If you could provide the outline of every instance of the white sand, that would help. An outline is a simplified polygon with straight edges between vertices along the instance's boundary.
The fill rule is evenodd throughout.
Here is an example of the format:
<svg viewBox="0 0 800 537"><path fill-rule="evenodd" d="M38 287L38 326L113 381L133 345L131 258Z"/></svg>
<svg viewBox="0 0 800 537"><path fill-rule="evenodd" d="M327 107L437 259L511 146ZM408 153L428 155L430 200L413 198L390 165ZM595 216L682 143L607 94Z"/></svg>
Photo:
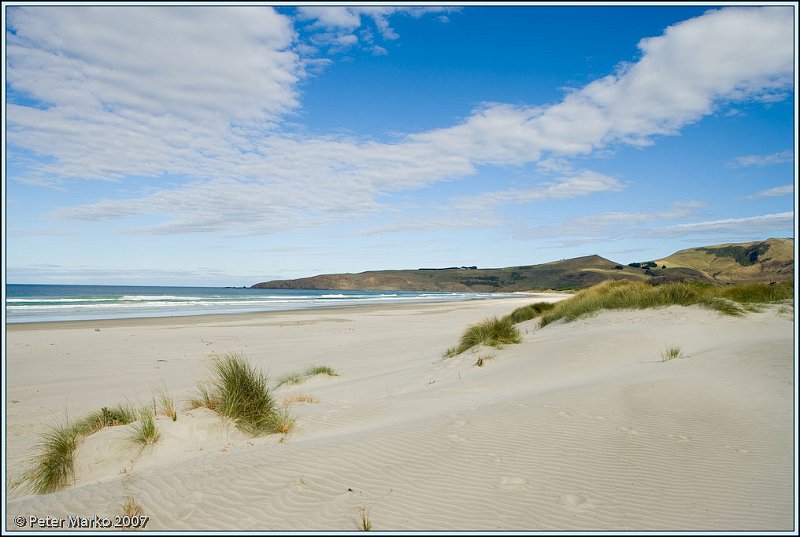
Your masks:
<svg viewBox="0 0 800 537"><path fill-rule="evenodd" d="M181 412L176 423L160 416L161 442L139 454L125 443L131 426L108 428L86 439L77 450L75 485L59 493L33 497L12 486L5 523L13 531L13 516L119 515L124 497L135 496L150 519L147 530L358 530L360 507L366 507L375 530L665 530L794 530L794 422L793 317L775 307L737 319L698 308L606 312L591 318L534 329L534 322L523 323L524 343L499 349L484 348L450 359L441 358L467 325L542 299L528 297L452 304L403 305L269 314L8 326L7 355L7 488L22 474L45 425L129 400L144 403L162 385L183 401L206 375L214 353L241 352L276 378L321 364L341 372L338 377L319 376L275 392L278 400L295 393L315 396L319 402L291 404L298 426L282 443L279 436L250 439L206 409ZM662 363L661 354L668 345L679 345L686 357ZM490 356L483 367L474 366L477 356Z"/></svg>

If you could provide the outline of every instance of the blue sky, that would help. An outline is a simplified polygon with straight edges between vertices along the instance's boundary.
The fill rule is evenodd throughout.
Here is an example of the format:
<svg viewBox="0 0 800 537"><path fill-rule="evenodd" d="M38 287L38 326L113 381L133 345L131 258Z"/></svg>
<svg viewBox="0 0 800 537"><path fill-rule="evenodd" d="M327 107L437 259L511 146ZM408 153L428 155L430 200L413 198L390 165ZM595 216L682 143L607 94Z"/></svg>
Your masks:
<svg viewBox="0 0 800 537"><path fill-rule="evenodd" d="M45 6L5 4L6 271L9 283L192 285L248 285L265 280L341 272L460 265L498 267L540 263L593 253L625 263L659 258L686 247L794 236L795 12L780 4L749 7L667 5L617 6L275 6Z"/></svg>

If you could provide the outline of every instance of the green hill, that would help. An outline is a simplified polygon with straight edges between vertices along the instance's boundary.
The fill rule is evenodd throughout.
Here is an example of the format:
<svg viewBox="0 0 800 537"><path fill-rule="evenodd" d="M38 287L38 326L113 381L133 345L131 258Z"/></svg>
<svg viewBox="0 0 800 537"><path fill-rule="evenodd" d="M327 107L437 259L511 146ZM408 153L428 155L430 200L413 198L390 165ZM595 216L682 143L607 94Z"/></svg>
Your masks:
<svg viewBox="0 0 800 537"><path fill-rule="evenodd" d="M390 290L504 292L537 289L548 289L559 290L580 288L596 284L607 279L644 279L642 272L628 268L614 269L617 264L601 257L595 255L537 265L489 269L461 268L376 271L353 274L330 274L292 280L279 280L255 284L255 288L310 289L363 290Z"/></svg>
<svg viewBox="0 0 800 537"><path fill-rule="evenodd" d="M254 284L252 288L291 289L363 290L454 291L479 292L506 292L540 290L572 290L591 286L606 280L643 280L670 281L691 280L712 283L722 283L744 281L783 281L792 277L794 264L792 239L770 239L762 242L739 245L725 245L684 250L643 267L633 267L617 263L596 255L587 256L535 265L480 269L472 267L433 269L372 271L354 274L329 274L291 280L276 280Z"/></svg>
<svg viewBox="0 0 800 537"><path fill-rule="evenodd" d="M726 244L682 250L655 262L660 266L665 264L668 268L683 267L694 269L710 279L720 283L740 283L782 281L788 281L793 278L794 268L794 241L790 238L785 238L736 244Z"/></svg>

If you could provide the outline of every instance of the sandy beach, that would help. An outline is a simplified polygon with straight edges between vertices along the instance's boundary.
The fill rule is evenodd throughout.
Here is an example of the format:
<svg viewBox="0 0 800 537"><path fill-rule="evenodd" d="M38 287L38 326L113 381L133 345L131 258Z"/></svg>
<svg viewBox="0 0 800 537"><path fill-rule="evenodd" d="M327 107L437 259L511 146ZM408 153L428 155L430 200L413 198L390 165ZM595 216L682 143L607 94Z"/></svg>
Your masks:
<svg viewBox="0 0 800 537"><path fill-rule="evenodd" d="M573 531L791 531L795 526L793 311L776 305L742 317L728 317L698 307L606 312L570 323L556 322L539 330L534 320L519 324L524 342L499 349L483 347L452 358L442 358L468 325L544 299L524 297L440 304L412 304L240 315L7 325L7 529L15 530L14 517L115 516L128 496L136 497L149 520L146 530L283 530L358 531L363 508L375 530ZM181 403L177 422L159 415L160 442L138 454L124 443L127 426L109 427L87 438L77 447L75 484L62 492L36 496L17 486L46 426L126 401L145 404L164 387ZM206 409L183 409L217 355L239 352L275 379L319 364L334 369L339 376L320 375L274 391L277 401L305 394L315 401L288 404L297 426L291 434L250 438ZM670 345L679 345L685 357L662 362L662 353Z"/></svg>

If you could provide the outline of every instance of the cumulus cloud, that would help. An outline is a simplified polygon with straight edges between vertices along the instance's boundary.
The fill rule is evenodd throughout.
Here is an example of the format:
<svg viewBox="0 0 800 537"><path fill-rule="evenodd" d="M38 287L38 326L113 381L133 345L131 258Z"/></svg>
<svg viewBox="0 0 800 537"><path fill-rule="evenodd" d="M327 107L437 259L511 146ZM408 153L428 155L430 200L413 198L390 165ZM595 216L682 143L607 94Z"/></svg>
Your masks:
<svg viewBox="0 0 800 537"><path fill-rule="evenodd" d="M357 28L361 25L361 17L362 13L359 8L351 7L300 6L298 12L301 20L308 20L312 21L311 28L329 28L349 30L351 31Z"/></svg>
<svg viewBox="0 0 800 537"><path fill-rule="evenodd" d="M355 6L342 7L332 6L302 6L297 9L300 20L311 21L310 28L317 28L335 32L351 32L363 25L362 18L368 18L372 20L384 39L393 40L399 37L395 30L389 25L389 18L393 15L402 14L418 18L426 14L443 13L457 11L461 8L443 7L427 7Z"/></svg>
<svg viewBox="0 0 800 537"><path fill-rule="evenodd" d="M297 55L288 49L294 36L289 20L264 7L221 8L217 7L59 7L9 7L9 23L13 31L7 34L8 82L14 91L37 104L19 101L7 105L10 144L50 157L52 164L40 166L40 172L67 178L115 179L131 175L156 176L166 173L185 173L204 177L196 159L215 160L247 149L244 133L271 128L299 104L295 87L303 72Z"/></svg>
<svg viewBox="0 0 800 537"><path fill-rule="evenodd" d="M269 8L245 7L235 9L208 7L129 7L122 9L95 7L13 8L9 22L16 32L8 35L9 82L16 89L42 102L49 110L58 109L66 114L107 113L120 116L141 114L153 118L168 116L172 119L202 122L219 118L244 124L271 122L298 105L294 88L299 76L297 56L288 49L294 37L290 22Z"/></svg>
<svg viewBox="0 0 800 537"><path fill-rule="evenodd" d="M374 44L375 38L374 29L383 41L393 41L399 39L399 35L390 24L390 18L394 16L408 16L419 18L425 15L458 11L457 7L411 6L400 7L392 6L299 6L297 10L297 18L304 32L308 34L311 41L318 47L326 50L328 54L340 54L361 43L363 49L375 55L388 55L387 48Z"/></svg>
<svg viewBox="0 0 800 537"><path fill-rule="evenodd" d="M620 66L617 71L567 95L562 102L551 106L517 106L489 103L477 110L460 125L415 135L416 140L439 145L446 151L467 151L479 161L489 163L525 162L538 159L543 155L583 155L611 144L650 145L656 135L675 135L684 126L714 112L720 103L758 97L790 86L793 77L792 14L789 8L731 8L709 12L705 15L671 26L660 36L641 40L639 46L642 56L637 62Z"/></svg>
<svg viewBox="0 0 800 537"><path fill-rule="evenodd" d="M274 232L289 226L314 226L381 211L379 195L472 176L480 165L509 166L541 162L544 168L567 170L563 160L620 144L647 145L658 135L677 135L681 127L714 112L722 103L752 99L791 87L793 64L793 27L790 7L724 8L667 28L663 35L640 41L641 59L568 94L561 102L545 107L486 103L458 125L406 135L391 143L343 136L314 137L287 133L282 122L298 105L296 86L306 67L292 47L297 38L290 20L268 7L204 8L128 7L124 8L48 7L10 8L8 81L12 90L36 102L19 99L7 106L11 159L18 158L17 148L45 157L22 170L28 179L56 178L60 180L187 177L185 184L125 200L106 200L61 210L56 216L86 220L107 220L153 213L163 222L148 229L159 234L195 231ZM560 174L555 180L533 180L530 187L485 194L485 199L497 205L620 190L624 185L616 178L586 171ZM308 18L323 31L357 28L355 15L388 18L390 8L349 7Z"/></svg>

